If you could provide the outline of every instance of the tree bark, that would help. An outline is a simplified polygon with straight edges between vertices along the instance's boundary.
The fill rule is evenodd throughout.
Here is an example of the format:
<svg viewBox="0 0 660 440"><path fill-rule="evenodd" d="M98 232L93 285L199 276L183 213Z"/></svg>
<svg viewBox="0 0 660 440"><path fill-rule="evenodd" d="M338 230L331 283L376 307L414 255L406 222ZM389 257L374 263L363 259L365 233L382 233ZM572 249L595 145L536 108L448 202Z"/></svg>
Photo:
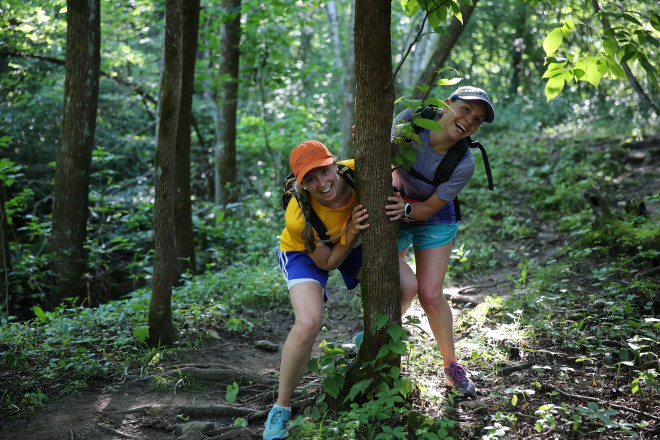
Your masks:
<svg viewBox="0 0 660 440"><path fill-rule="evenodd" d="M183 6L183 54L181 104L178 123L176 148L175 187L174 212L176 252L178 267L177 274L179 276L189 270L195 273L195 251L192 218L191 193L190 158L191 138L192 106L194 86L196 55L197 51L200 10L200 0L186 0Z"/></svg>
<svg viewBox="0 0 660 440"><path fill-rule="evenodd" d="M241 0L222 0L221 7L223 18L220 33L220 64L219 75L220 81L218 97L216 103L217 119L216 125L217 141L215 155L216 155L215 204L221 206L236 201L236 178L237 174L236 165L236 130L240 35L241 31L240 22Z"/></svg>
<svg viewBox="0 0 660 440"><path fill-rule="evenodd" d="M438 76L437 71L443 67L448 58L452 50L470 19L478 0L472 0L473 6L463 4L459 7L463 18L463 24L455 16L447 28L447 33L440 39L439 43L417 82L417 85L428 85L432 87ZM420 99L424 97L425 93L416 86L411 96L415 99Z"/></svg>
<svg viewBox="0 0 660 440"><path fill-rule="evenodd" d="M177 270L173 207L174 191L177 130L181 102L183 45L183 0L166 0L166 19L162 70L159 97L159 110L155 164L155 189L154 222L155 253L149 321L149 344L155 346L172 344L176 338L172 319L171 296L174 279Z"/></svg>
<svg viewBox="0 0 660 440"><path fill-rule="evenodd" d="M356 105L356 155L357 193L359 201L368 209L370 228L362 235L363 265L361 275L362 302L364 313L364 339L359 352L356 367L360 366L366 361L375 359L381 346L390 340L386 328L376 331L372 327L378 315L385 314L390 322L400 324L400 295L397 248L396 244L397 224L389 221L384 208L388 196L392 195L390 140L390 129L394 103L394 90L392 78L390 21L391 17L391 3L380 0L356 0L355 27ZM400 357L391 360L392 365L400 366Z"/></svg>
<svg viewBox="0 0 660 440"><path fill-rule="evenodd" d="M68 0L67 5L67 37L66 48L67 54L63 113L60 143L57 154L54 184L54 193L52 247L54 256L52 270L57 282L52 295L51 304L57 305L66 297L76 297L80 300L89 299L86 286L87 254L84 246L87 235L87 228L91 163L94 140L98 99L100 62L100 0Z"/></svg>

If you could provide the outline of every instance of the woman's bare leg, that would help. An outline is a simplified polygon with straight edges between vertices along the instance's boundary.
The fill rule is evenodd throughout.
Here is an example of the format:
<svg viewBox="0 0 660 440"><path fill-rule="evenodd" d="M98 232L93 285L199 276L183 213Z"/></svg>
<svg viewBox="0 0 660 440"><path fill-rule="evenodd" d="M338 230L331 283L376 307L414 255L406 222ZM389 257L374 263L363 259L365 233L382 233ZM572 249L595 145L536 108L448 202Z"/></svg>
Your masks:
<svg viewBox="0 0 660 440"><path fill-rule="evenodd" d="M418 296L421 304L427 316L431 328L442 355L445 367L457 361L454 344L453 325L453 316L449 305L443 294L443 283L447 270L453 244L453 241L443 246L427 249L415 249L416 269L416 275L419 288Z"/></svg>
<svg viewBox="0 0 660 440"><path fill-rule="evenodd" d="M279 380L279 390L277 404L286 407L290 406L293 392L300 382L303 375L307 369L313 346L322 322L324 289L318 282L304 282L295 285L289 290L291 302L295 315L295 322L283 346L282 353Z"/></svg>

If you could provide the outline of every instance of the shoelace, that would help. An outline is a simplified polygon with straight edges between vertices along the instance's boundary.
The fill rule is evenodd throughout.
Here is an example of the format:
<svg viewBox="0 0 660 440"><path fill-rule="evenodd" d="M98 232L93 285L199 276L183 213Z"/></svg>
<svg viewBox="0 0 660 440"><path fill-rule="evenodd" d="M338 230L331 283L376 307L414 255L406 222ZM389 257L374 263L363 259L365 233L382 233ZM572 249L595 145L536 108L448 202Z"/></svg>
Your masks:
<svg viewBox="0 0 660 440"><path fill-rule="evenodd" d="M449 367L445 368L446 373L451 377L453 381L458 382L462 382L467 380L465 369L460 365L456 363L452 363Z"/></svg>
<svg viewBox="0 0 660 440"><path fill-rule="evenodd" d="M276 410L272 415L271 421L271 425L277 424L277 423L286 421L285 420L285 411L283 410Z"/></svg>

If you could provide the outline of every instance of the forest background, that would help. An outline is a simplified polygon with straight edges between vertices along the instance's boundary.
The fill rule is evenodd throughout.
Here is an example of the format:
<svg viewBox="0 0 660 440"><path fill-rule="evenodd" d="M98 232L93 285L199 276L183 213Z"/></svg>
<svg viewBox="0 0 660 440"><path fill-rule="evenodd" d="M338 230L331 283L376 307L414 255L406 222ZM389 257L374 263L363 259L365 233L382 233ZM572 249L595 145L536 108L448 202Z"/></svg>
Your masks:
<svg viewBox="0 0 660 440"><path fill-rule="evenodd" d="M621 330L610 363L628 368L630 388L657 392L657 315L658 218L652 212L658 199L657 187L649 183L657 171L649 161L658 141L658 21L657 3L638 1L624 3L536 2L473 2L476 8L460 5L464 25L451 14L459 12L459 4L449 2L444 14L427 15L415 2L393 3L390 29L396 103L389 119L406 105L415 106L431 85L430 98L444 99L458 84L473 84L488 90L496 109L496 121L480 129L477 137L489 151L498 189L492 194L486 186L481 162L466 195L466 236L456 250L450 274L456 281L505 266L517 268L518 287L527 288L535 263L529 255L511 250L503 256L506 242L519 242L541 232L567 235L558 241L592 240L569 254L576 264L604 257L604 262L591 270L614 296L603 308L634 314L638 324L632 335ZM2 149L2 362L10 372L43 361L43 369L29 368L50 382L7 387L2 393L3 416L29 412L48 398L75 390L96 377L115 377L116 363L98 364L96 349L106 349L95 339L111 320L129 320L112 330L117 333L107 350L135 349L135 358L121 360L126 366L154 355L153 350L142 343L163 329L150 320L149 294L156 294L158 155L155 152L165 143L168 116L163 84L171 70L166 68L165 5L145 1L99 2L100 59L95 75L99 80L88 165L59 160L63 144L76 147L66 124L66 103L71 102L65 72L83 60L67 56L67 16L76 7L76 1L8 2L1 7L0 146ZM352 157L351 125L356 121L352 2L202 2L196 26L181 23L181 77L195 80L190 91L189 129L173 133L169 143L189 146L188 159L175 158L177 168L190 173L171 182L172 223L187 207L176 203L182 192L187 201L188 235L168 236L177 246L165 288L176 300L164 333L175 339L185 339L180 330L189 312L225 328L246 333L254 324L245 312L286 304L285 290L272 261L281 225L281 179L288 172L288 153L300 140L320 139L341 158ZM66 218L84 217L84 233L79 252L67 250L63 234L57 232L55 202L58 182L88 187L88 197L60 204L67 208L60 215ZM50 345L70 346L71 338L81 324L92 340L73 336L90 351L83 355L78 349L72 363L53 353ZM621 178L630 170L626 161L632 151L641 164L641 179L631 182ZM40 331L44 351L30 352L40 344L26 341ZM638 420L633 428L617 424L617 432L649 427ZM613 273L630 275L625 282L608 278ZM85 323L81 315L93 314L96 324ZM520 317L515 308L508 312L518 324ZM179 10L181 17L190 17L190 10ZM604 198L594 188L611 192ZM565 294L560 282L552 288ZM88 178L88 185L81 185L80 176ZM216 303L212 312L200 311Z"/></svg>

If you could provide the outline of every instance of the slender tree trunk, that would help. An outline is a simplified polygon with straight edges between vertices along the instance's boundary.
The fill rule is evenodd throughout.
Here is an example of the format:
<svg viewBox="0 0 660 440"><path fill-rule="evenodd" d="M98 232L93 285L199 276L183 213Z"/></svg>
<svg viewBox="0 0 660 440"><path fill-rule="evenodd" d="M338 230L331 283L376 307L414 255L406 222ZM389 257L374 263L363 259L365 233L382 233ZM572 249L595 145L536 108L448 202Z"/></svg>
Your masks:
<svg viewBox="0 0 660 440"><path fill-rule="evenodd" d="M345 66L346 66L343 80L342 101L341 126L341 143L340 150L341 158L349 158L354 156L353 141L353 126L355 122L355 105L356 89L355 66L354 36L353 31L355 23L355 1L353 0L351 4L350 26L348 34L347 51Z"/></svg>
<svg viewBox="0 0 660 440"><path fill-rule="evenodd" d="M173 202L174 198L175 165L177 130L181 102L183 45L183 0L166 0L165 36L159 97L159 110L155 164L155 189L154 222L155 254L149 321L149 343L153 346L168 345L174 342L176 337L172 320L171 297L174 278L177 273Z"/></svg>
<svg viewBox="0 0 660 440"><path fill-rule="evenodd" d="M100 58L100 0L68 0L67 5L67 59L61 137L56 159L54 191L52 248L54 255L52 269L57 281L50 304L57 305L66 297L76 297L80 300L89 299L86 286L87 256L84 246L87 234L89 187L92 154L94 143L99 84Z"/></svg>
<svg viewBox="0 0 660 440"><path fill-rule="evenodd" d="M192 110L192 105L194 88L195 66L197 49L200 11L200 0L185 0L183 7L183 61L181 103L177 132L176 153L176 177L174 207L174 215L176 240L176 251L178 266L177 274L179 276L189 270L195 273L195 250L192 218L190 161Z"/></svg>
<svg viewBox="0 0 660 440"><path fill-rule="evenodd" d="M1 295L4 299L2 307L4 308L6 316L9 317L9 275L11 272L11 261L9 251L9 228L7 219L5 206L6 198L6 187L4 181L0 181L0 287Z"/></svg>
<svg viewBox="0 0 660 440"><path fill-rule="evenodd" d="M339 157L343 159L353 157L353 140L352 138L355 113L355 64L353 39L353 32L355 12L354 1L350 1L350 16L348 38L346 49L346 60L342 54L342 45L339 28L339 24L337 8L335 1L328 1L326 4L333 45L332 43L336 67L343 72L342 79L342 93L340 131L341 139L339 150Z"/></svg>
<svg viewBox="0 0 660 440"><path fill-rule="evenodd" d="M328 14L329 26L335 63L336 67L341 70L345 68L341 48L341 41L339 29L337 8L335 0L330 0L326 2L326 9Z"/></svg>
<svg viewBox="0 0 660 440"><path fill-rule="evenodd" d="M640 99L640 103L644 109L649 109L653 108L656 112L660 112L660 110L648 96L626 62L622 62L621 65L633 89ZM592 0L592 5L597 15L599 16L604 29L610 29L611 26L608 19L602 13L598 0Z"/></svg>
<svg viewBox="0 0 660 440"><path fill-rule="evenodd" d="M221 0L221 7L223 18L220 33L220 64L219 75L220 81L218 99L216 103L217 115L217 121L216 130L217 134L216 157L215 204L221 206L236 201L236 134L239 58L241 0Z"/></svg>
<svg viewBox="0 0 660 440"><path fill-rule="evenodd" d="M527 4L522 4L519 9L520 13L515 22L514 27L516 34L516 43L511 51L512 57L512 63L511 61L512 71L509 89L509 93L512 95L516 95L520 86L523 68L522 63L523 56L525 49L526 34L530 35L526 30L526 25L528 17L528 8Z"/></svg>
<svg viewBox="0 0 660 440"><path fill-rule="evenodd" d="M361 275L362 302L364 313L364 339L355 365L359 366L365 361L375 359L381 346L390 340L385 328L375 331L372 327L378 315L385 315L391 323L401 323L398 260L396 241L397 224L389 221L384 208L388 196L392 195L390 140L390 128L394 102L392 75L390 22L391 18L391 3L380 0L356 0L355 28L356 104L356 162L358 199L368 209L370 228L362 235L363 265ZM400 365L400 357L391 361L393 365Z"/></svg>
<svg viewBox="0 0 660 440"><path fill-rule="evenodd" d="M443 67L450 54L452 49L458 40L469 20L478 0L472 0L473 6L462 4L460 7L463 19L463 23L454 17L447 29L447 33L440 39L439 43L416 84L418 85L428 85L432 87L438 76L438 70ZM413 98L418 99L424 97L424 92L416 87L412 94Z"/></svg>

